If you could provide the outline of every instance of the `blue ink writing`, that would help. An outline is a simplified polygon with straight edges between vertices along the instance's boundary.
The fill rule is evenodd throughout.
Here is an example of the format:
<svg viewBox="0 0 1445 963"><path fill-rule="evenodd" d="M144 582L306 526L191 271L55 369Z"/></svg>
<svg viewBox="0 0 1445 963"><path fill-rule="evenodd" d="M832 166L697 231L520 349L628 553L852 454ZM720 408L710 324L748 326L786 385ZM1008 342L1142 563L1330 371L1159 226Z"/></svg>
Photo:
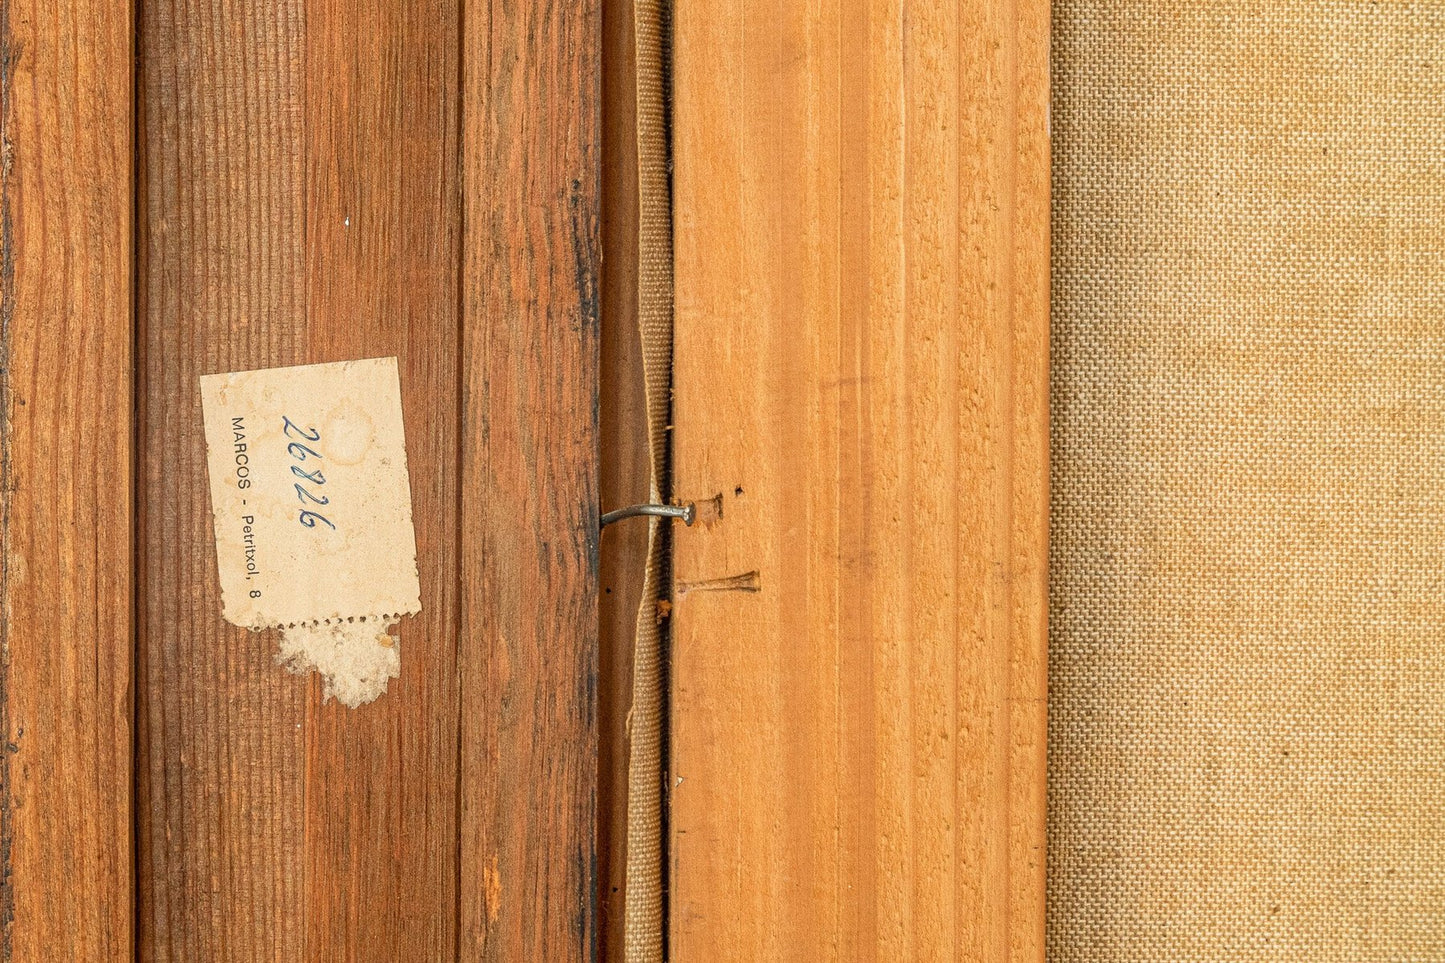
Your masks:
<svg viewBox="0 0 1445 963"><path fill-rule="evenodd" d="M288 453L299 462L305 462L309 459L322 460L321 453L301 442L320 442L320 432L314 428L304 428L298 425L287 416L283 416L283 432L286 436L303 440L290 442L287 446ZM330 503L329 497L313 491L300 481L293 483L298 500L304 506L308 504L324 506ZM315 528L319 522L334 530L337 526L326 517L308 508L299 508L298 521L307 528ZM306 471L298 463L291 466L292 474L317 487L325 485L326 480L319 466Z"/></svg>

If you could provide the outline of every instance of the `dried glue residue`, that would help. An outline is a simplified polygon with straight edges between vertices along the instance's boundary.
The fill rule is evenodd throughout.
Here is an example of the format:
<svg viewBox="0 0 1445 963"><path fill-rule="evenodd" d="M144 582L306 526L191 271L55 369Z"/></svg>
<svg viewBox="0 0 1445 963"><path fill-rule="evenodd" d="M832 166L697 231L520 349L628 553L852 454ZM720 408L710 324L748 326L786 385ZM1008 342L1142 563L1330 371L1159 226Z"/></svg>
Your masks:
<svg viewBox="0 0 1445 963"><path fill-rule="evenodd" d="M323 698L334 698L352 709L373 701L386 692L388 681L400 675L400 654L396 640L389 632L397 623L368 619L353 622L347 621L301 625L283 629L277 660L291 672L301 674L314 670L323 676Z"/></svg>

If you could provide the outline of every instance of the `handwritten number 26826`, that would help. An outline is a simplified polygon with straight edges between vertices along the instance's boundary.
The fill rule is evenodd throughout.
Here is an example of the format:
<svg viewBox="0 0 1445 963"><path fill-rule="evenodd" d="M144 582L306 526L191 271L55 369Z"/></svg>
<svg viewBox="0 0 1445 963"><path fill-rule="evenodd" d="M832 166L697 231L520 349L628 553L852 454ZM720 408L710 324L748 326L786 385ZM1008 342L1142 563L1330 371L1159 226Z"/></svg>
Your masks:
<svg viewBox="0 0 1445 963"><path fill-rule="evenodd" d="M293 475L315 486L321 486L327 483L320 466L308 470L302 465L310 459L321 460L322 454L305 444L319 442L319 432L313 428L301 428L288 417L283 415L283 430L286 436L299 440L290 442L287 447L288 452L299 463L289 466ZM298 521L307 528L315 528L319 522L334 530L337 526L325 516L304 506L299 511ZM322 506L330 504L327 496L314 493L299 481L294 486L299 501L304 505L311 504Z"/></svg>

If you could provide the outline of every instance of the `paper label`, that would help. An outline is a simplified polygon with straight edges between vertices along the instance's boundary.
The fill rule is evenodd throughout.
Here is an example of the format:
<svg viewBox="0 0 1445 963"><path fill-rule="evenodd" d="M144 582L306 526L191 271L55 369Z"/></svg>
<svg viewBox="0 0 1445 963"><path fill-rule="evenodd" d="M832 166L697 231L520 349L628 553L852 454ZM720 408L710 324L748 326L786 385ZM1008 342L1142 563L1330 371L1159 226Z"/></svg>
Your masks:
<svg viewBox="0 0 1445 963"><path fill-rule="evenodd" d="M354 705L379 684L375 697L400 667L386 624L421 609L397 363L395 357L210 375L200 378L223 615L231 623L252 629L281 628L289 631L281 653L292 669L317 668L328 674L328 692ZM340 691L351 661L367 676L363 690ZM308 647L323 646L337 651L299 651Z"/></svg>

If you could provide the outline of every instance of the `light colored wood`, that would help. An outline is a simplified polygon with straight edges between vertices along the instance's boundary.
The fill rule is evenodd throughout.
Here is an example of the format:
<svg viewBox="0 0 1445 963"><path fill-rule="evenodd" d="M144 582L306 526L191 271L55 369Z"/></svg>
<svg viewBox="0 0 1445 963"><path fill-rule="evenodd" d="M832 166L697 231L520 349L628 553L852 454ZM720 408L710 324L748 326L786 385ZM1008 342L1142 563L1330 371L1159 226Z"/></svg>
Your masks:
<svg viewBox="0 0 1445 963"><path fill-rule="evenodd" d="M303 959L303 814L307 684L275 666L275 637L233 627L222 621L198 382L199 375L306 362L304 247L304 5L302 0L277 0L236 8L222 1L190 4L159 0L140 10L139 283L138 488L137 789L137 875L138 957L159 963L223 960L292 962ZM246 42L216 42L241 35Z"/></svg>
<svg viewBox="0 0 1445 963"><path fill-rule="evenodd" d="M1046 653L1048 256L1047 1L750 3L680 4L675 23L675 177L677 314L674 477L679 497L718 500L715 521L677 533L674 549L671 938L675 961L1042 960Z"/></svg>
<svg viewBox="0 0 1445 963"><path fill-rule="evenodd" d="M460 959L467 961L585 963L595 958L598 744L598 347L600 2L580 0L569 4L501 3L467 5L463 35L462 112L463 206L462 296L461 583Z"/></svg>
<svg viewBox="0 0 1445 963"><path fill-rule="evenodd" d="M10 0L0 6L0 556L0 961L11 963L82 963L130 960L133 952L131 815L132 523L132 21L128 2Z"/></svg>

